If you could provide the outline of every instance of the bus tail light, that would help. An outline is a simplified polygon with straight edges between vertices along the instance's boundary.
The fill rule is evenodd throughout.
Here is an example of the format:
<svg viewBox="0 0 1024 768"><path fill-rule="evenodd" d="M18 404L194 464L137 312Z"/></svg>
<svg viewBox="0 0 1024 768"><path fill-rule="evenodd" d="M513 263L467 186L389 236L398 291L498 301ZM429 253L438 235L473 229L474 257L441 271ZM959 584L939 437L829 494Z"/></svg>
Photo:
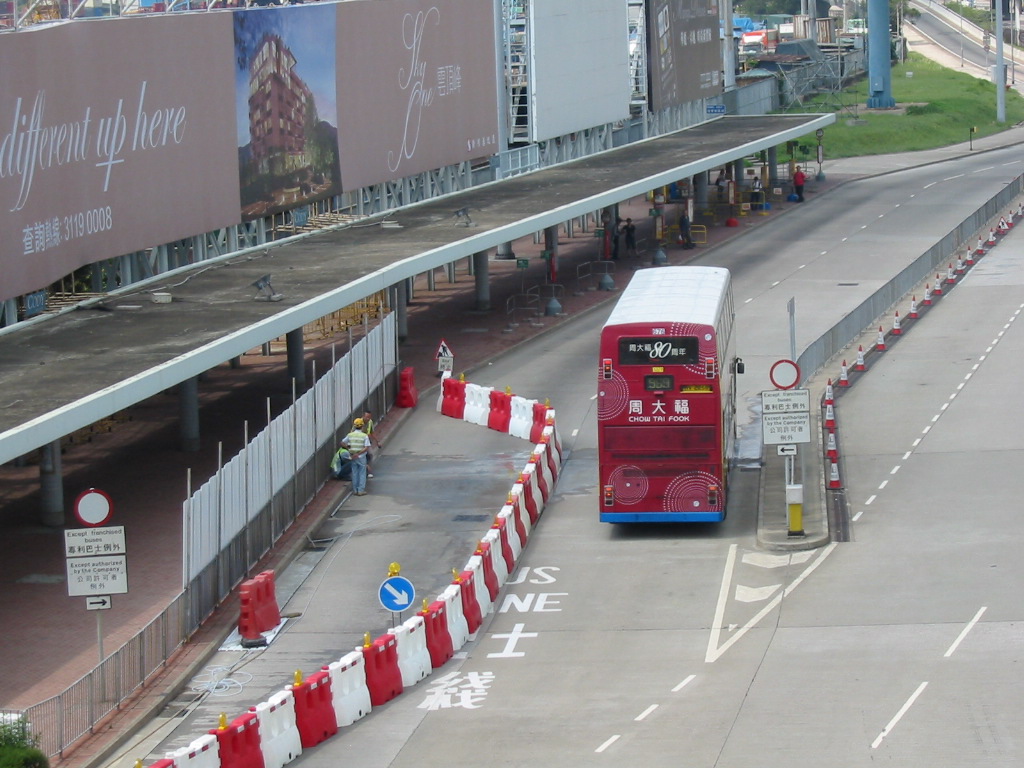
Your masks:
<svg viewBox="0 0 1024 768"><path fill-rule="evenodd" d="M610 358L602 359L601 367L602 369L602 377L605 379L612 379L612 361Z"/></svg>
<svg viewBox="0 0 1024 768"><path fill-rule="evenodd" d="M604 506L613 506L614 502L614 489L612 485L607 485L603 487L603 494L602 492L603 502Z"/></svg>
<svg viewBox="0 0 1024 768"><path fill-rule="evenodd" d="M714 508L718 506L719 502L719 487L716 485L711 485L708 489L708 501L709 507Z"/></svg>
<svg viewBox="0 0 1024 768"><path fill-rule="evenodd" d="M705 377L709 379L713 379L717 377L718 370L717 369L717 361L713 358L709 357L705 359Z"/></svg>

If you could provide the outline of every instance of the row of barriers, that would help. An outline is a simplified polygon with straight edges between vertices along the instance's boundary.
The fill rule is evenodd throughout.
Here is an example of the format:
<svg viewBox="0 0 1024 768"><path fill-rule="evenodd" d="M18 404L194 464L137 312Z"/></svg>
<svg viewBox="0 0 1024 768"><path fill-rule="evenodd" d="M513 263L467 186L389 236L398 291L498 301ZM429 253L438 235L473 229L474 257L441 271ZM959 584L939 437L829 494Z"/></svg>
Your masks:
<svg viewBox="0 0 1024 768"><path fill-rule="evenodd" d="M894 311L891 329L887 331L879 325L875 343L866 350L860 344L852 366L843 358L836 379L828 378L824 394L821 401L822 427L824 436L825 486L828 490L838 492L844 490L838 434L837 396L850 387L859 376L869 370L872 358L885 352L889 346L918 320L975 265L978 260L992 250L1024 217L1024 202L1018 202L1017 206L1000 215L986 233L979 234L973 247L966 242L963 254L956 254L956 263L950 262L944 272L936 272L934 282L926 282L920 304L913 294L906 314L902 319L898 310Z"/></svg>
<svg viewBox="0 0 1024 768"><path fill-rule="evenodd" d="M301 755L303 750L318 745L423 680L449 661L481 627L484 619L495 610L500 590L516 565L555 487L564 457L555 422L555 412L545 404L504 393L456 379L446 376L437 408L443 415L488 427L535 443L530 456L491 525L462 569L453 571L453 580L436 599L412 617L372 641L368 632L362 645L304 679L298 670L292 684L230 721L223 714L218 727L152 764L149 768L281 768Z"/></svg>

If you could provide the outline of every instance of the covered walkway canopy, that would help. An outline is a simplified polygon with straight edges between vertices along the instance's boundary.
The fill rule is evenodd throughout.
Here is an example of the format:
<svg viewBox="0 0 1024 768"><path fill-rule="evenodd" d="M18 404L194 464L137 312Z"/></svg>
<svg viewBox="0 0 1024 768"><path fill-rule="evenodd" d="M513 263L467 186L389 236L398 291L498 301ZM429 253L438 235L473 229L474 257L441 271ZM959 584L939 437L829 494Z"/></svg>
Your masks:
<svg viewBox="0 0 1024 768"><path fill-rule="evenodd" d="M834 115L731 116L507 180L486 184L331 230L212 260L130 286L82 309L8 328L0 337L0 464L5 463L176 385L226 361L410 277L597 210L801 137L834 122ZM267 273L283 299L278 302L254 302L254 283ZM174 296L170 304L151 303L148 293L164 289ZM380 226L385 219L400 226Z"/></svg>

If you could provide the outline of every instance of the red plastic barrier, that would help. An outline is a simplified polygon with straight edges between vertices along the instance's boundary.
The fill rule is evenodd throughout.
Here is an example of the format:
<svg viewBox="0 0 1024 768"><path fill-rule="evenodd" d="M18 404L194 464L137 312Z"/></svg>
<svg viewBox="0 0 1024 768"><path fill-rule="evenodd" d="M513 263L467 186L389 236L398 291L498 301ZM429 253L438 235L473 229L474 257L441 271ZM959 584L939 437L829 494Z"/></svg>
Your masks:
<svg viewBox="0 0 1024 768"><path fill-rule="evenodd" d="M546 417L549 406L544 403L534 403L532 409L532 421L529 438L530 442L535 444L539 442L546 422Z"/></svg>
<svg viewBox="0 0 1024 768"><path fill-rule="evenodd" d="M532 524L536 524L540 516L541 509L537 503L533 488L536 472L530 473L520 473L518 482L524 488L521 497L529 515Z"/></svg>
<svg viewBox="0 0 1024 768"><path fill-rule="evenodd" d="M492 390L489 395L489 410L487 426L491 429L508 434L512 413L512 394L495 390Z"/></svg>
<svg viewBox="0 0 1024 768"><path fill-rule="evenodd" d="M509 536L508 529L505 518L497 518L491 527L498 530L502 545L502 551L508 573L511 574L514 572L515 562L514 555L509 540Z"/></svg>
<svg viewBox="0 0 1024 768"><path fill-rule="evenodd" d="M396 407L411 408L417 406L419 394L415 384L414 368L410 367L406 367L400 372L399 387L395 403Z"/></svg>
<svg viewBox="0 0 1024 768"><path fill-rule="evenodd" d="M266 632L275 628L282 622L276 597L275 574L273 570L268 570L258 574L254 580L261 583L263 587L260 596L260 601L257 607L257 613L258 625L261 632Z"/></svg>
<svg viewBox="0 0 1024 768"><path fill-rule="evenodd" d="M442 397L441 414L452 418L463 419L464 417L466 401L466 382L450 377L442 381L443 392Z"/></svg>
<svg viewBox="0 0 1024 768"><path fill-rule="evenodd" d="M255 712L248 712L234 719L226 728L218 728L208 732L217 738L221 768L264 768L265 764L261 747L259 721Z"/></svg>
<svg viewBox="0 0 1024 768"><path fill-rule="evenodd" d="M540 442L546 447L545 451L547 466L553 481L557 481L559 469L558 463L555 457L555 450L551 440L553 434L544 434Z"/></svg>
<svg viewBox="0 0 1024 768"><path fill-rule="evenodd" d="M546 502L550 496L550 490L545 473L540 462L541 460L537 453L533 453L530 457L529 462L534 465L534 473L539 490L544 501Z"/></svg>
<svg viewBox="0 0 1024 768"><path fill-rule="evenodd" d="M436 601L418 614L424 618L428 650L430 655L432 668L437 669L444 665L454 654L452 639L448 627L445 612L445 603L441 601Z"/></svg>
<svg viewBox="0 0 1024 768"><path fill-rule="evenodd" d="M461 597L464 615L466 619L468 628L470 634L475 633L482 624L482 611L476 596L475 575L472 570L465 570L460 573L458 579L454 582L461 585Z"/></svg>
<svg viewBox="0 0 1024 768"><path fill-rule="evenodd" d="M507 505L511 507L513 511L512 519L514 520L515 529L518 536L521 548L525 548L528 540L528 533L525 522L527 516L523 509L522 494L510 493L507 500Z"/></svg>
<svg viewBox="0 0 1024 768"><path fill-rule="evenodd" d="M374 640L372 644L361 649L364 656L366 681L370 694L371 706L376 707L380 706L402 693L404 689L398 659L397 641L394 634L384 634Z"/></svg>
<svg viewBox="0 0 1024 768"><path fill-rule="evenodd" d="M305 749L319 744L337 733L338 729L336 714L334 710L330 676L327 671L321 670L312 675L299 685L291 685L287 687L295 697L296 722L300 735L301 745Z"/></svg>
<svg viewBox="0 0 1024 768"><path fill-rule="evenodd" d="M262 637L259 625L258 607L260 599L260 592L263 587L254 579L244 581L240 587L240 608L238 624L238 630L241 637L241 643L243 647L256 647L266 645L266 640Z"/></svg>
<svg viewBox="0 0 1024 768"><path fill-rule="evenodd" d="M490 552L490 544L486 542L480 541L474 554L481 557L482 564L484 575L484 583L487 589L491 602L495 601L499 591L497 576L494 570Z"/></svg>

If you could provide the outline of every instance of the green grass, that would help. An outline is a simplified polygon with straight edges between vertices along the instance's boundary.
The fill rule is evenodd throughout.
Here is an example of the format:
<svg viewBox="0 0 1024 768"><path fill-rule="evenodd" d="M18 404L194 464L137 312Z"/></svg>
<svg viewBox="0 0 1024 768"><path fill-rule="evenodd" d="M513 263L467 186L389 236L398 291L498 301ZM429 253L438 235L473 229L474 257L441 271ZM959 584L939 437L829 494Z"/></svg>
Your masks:
<svg viewBox="0 0 1024 768"><path fill-rule="evenodd" d="M994 84L942 66L917 53L911 53L907 61L892 70L892 95L898 105L909 105L905 114L866 111L867 91L865 79L843 91L841 109L835 104L825 106L804 104L799 111L834 111L837 123L825 129L824 145L826 159L929 149L965 142L970 138L970 128L977 127L974 139L997 133L1024 121L1024 98L1014 90L1006 90L1006 123L996 122L996 94ZM812 133L800 140L796 159L806 161L814 152L817 142Z"/></svg>

